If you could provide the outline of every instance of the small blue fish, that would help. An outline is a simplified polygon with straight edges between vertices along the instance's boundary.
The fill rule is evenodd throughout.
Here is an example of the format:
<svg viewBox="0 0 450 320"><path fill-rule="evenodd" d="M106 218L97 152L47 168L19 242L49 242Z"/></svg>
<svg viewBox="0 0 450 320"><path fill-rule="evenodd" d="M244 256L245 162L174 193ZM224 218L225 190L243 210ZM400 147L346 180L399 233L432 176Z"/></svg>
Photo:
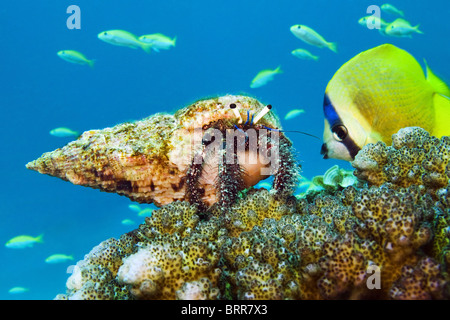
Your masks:
<svg viewBox="0 0 450 320"><path fill-rule="evenodd" d="M24 293L29 291L29 289L28 288L20 287L14 287L10 289L7 291L11 294L19 294Z"/></svg>
<svg viewBox="0 0 450 320"><path fill-rule="evenodd" d="M143 217L148 217L146 216L150 217L152 215L153 209L149 208L144 208L146 209L142 209L138 214L138 216Z"/></svg>
<svg viewBox="0 0 450 320"><path fill-rule="evenodd" d="M128 225L133 225L136 223L132 220L130 219L125 219L120 222L124 225L130 226Z"/></svg>
<svg viewBox="0 0 450 320"><path fill-rule="evenodd" d="M388 4L385 4L381 5L381 10L387 13L389 13L395 15L404 16L404 12L398 9L392 5L387 3Z"/></svg>
<svg viewBox="0 0 450 320"><path fill-rule="evenodd" d="M20 249L26 248L29 247L33 247L35 243L42 243L43 241L43 234L40 235L36 237L34 237L27 235L23 235L17 236L9 240L5 245L7 248Z"/></svg>
<svg viewBox="0 0 450 320"><path fill-rule="evenodd" d="M294 118L305 112L303 109L294 109L290 111L289 111L284 118L285 120L289 120Z"/></svg>
<svg viewBox="0 0 450 320"><path fill-rule="evenodd" d="M61 127L53 129L50 132L51 135L58 137L75 137L79 136L79 132L75 131L65 127Z"/></svg>
<svg viewBox="0 0 450 320"><path fill-rule="evenodd" d="M58 254L53 254L45 259L45 262L51 264L61 263L69 261L74 260L74 259L72 255Z"/></svg>
<svg viewBox="0 0 450 320"><path fill-rule="evenodd" d="M127 207L131 210L137 213L141 212L142 210L142 209L139 205L135 204L131 204Z"/></svg>
<svg viewBox="0 0 450 320"><path fill-rule="evenodd" d="M255 76L250 85L251 88L257 88L267 84L268 82L273 80L274 76L277 74L282 73L280 66L273 70L268 69L260 71L256 76Z"/></svg>

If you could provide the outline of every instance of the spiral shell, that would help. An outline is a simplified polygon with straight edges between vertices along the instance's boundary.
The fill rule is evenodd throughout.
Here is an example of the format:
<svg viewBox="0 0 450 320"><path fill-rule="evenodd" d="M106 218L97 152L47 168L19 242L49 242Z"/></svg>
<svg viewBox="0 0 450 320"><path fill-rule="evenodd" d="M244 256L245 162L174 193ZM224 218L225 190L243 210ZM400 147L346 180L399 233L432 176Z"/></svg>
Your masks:
<svg viewBox="0 0 450 320"><path fill-rule="evenodd" d="M194 156L201 150L196 150L194 130L204 128L219 120L231 127L237 122L236 113L229 108L232 103L238 105L241 117L245 119L247 115L259 112L266 106L251 97L229 95L216 98L201 100L179 110L173 114L156 114L145 119L131 123L122 123L110 128L86 131L76 140L57 150L43 154L40 158L27 164L26 168L69 181L75 184L120 194L140 203L155 203L158 207L178 200L187 200L186 177ZM202 200L210 206L217 201L217 191L214 183L207 179L203 173L198 185L202 189ZM280 128L279 120L272 112L260 119L260 124L273 128Z"/></svg>

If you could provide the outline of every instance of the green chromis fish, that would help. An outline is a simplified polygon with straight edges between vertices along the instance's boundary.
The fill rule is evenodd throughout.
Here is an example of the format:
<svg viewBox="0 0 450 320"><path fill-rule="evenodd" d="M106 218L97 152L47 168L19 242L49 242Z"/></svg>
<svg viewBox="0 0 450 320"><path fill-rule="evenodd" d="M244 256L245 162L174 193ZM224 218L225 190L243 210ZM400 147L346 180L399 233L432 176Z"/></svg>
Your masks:
<svg viewBox="0 0 450 320"><path fill-rule="evenodd" d="M138 38L141 42L150 44L152 49L157 52L159 52L159 50L167 50L173 47L175 47L176 43L176 37L172 38L170 38L160 33L154 33L156 34L143 35Z"/></svg>
<svg viewBox="0 0 450 320"><path fill-rule="evenodd" d="M307 50L305 49L299 49L301 48L291 51L291 53L292 55L298 58L308 60L313 60L317 61L319 58L319 57L312 54Z"/></svg>
<svg viewBox="0 0 450 320"><path fill-rule="evenodd" d="M65 127L57 127L59 128L52 129L50 132L51 135L58 137L77 137L79 136L79 132L73 130Z"/></svg>
<svg viewBox="0 0 450 320"><path fill-rule="evenodd" d="M133 204L131 204L127 207L131 210L137 213L139 213L142 209L139 205Z"/></svg>
<svg viewBox="0 0 450 320"><path fill-rule="evenodd" d="M436 137L450 136L450 89L444 82L434 75L428 66L426 66L426 77L421 66L411 54L391 44L385 44L360 53L344 64L334 75L326 87L323 107L325 118L325 125L323 137L324 142L321 152L324 158L333 158L351 161L365 144L381 141L388 145L392 143L391 136L401 128L417 126L423 128Z"/></svg>
<svg viewBox="0 0 450 320"><path fill-rule="evenodd" d="M134 225L135 223L133 220L129 219L124 219L120 222L124 225L128 225L126 226L130 225Z"/></svg>
<svg viewBox="0 0 450 320"><path fill-rule="evenodd" d="M272 184L268 182L262 181L263 182L259 182L255 187L258 188L264 188L268 190L271 190L272 188Z"/></svg>
<svg viewBox="0 0 450 320"><path fill-rule="evenodd" d="M24 293L29 291L29 289L24 287L14 287L8 290L9 295L10 294L19 294Z"/></svg>
<svg viewBox="0 0 450 320"><path fill-rule="evenodd" d="M98 38L107 43L118 46L122 46L137 49L141 48L147 53L151 52L152 44L145 43L139 40L136 35L124 30L109 30L98 33Z"/></svg>
<svg viewBox="0 0 450 320"><path fill-rule="evenodd" d="M5 245L8 248L17 249L21 249L25 248L32 247L37 243L43 243L43 234L40 235L36 237L34 237L27 235L23 235L17 236L9 240Z"/></svg>
<svg viewBox="0 0 450 320"><path fill-rule="evenodd" d="M273 80L274 76L277 74L282 73L281 68L280 66L273 70L269 69L268 69L260 71L253 79L250 84L250 88L257 88L267 84L268 82Z"/></svg>
<svg viewBox="0 0 450 320"><path fill-rule="evenodd" d="M381 18L374 16L364 16L358 20L358 24L359 24L364 27L369 27L369 25L373 25L373 29L374 28L379 25L380 29L384 29L389 23L384 20Z"/></svg>
<svg viewBox="0 0 450 320"><path fill-rule="evenodd" d="M386 26L385 31L386 35L398 37L405 37L412 38L412 34L415 33L423 34L423 32L418 29L420 25L413 26L406 20L401 18L397 18L396 20Z"/></svg>
<svg viewBox="0 0 450 320"><path fill-rule="evenodd" d="M83 65L87 65L91 67L91 69L94 65L94 60L90 60L86 58L83 54L77 51L73 50L62 50L57 52L57 55L62 59L71 63L73 63Z"/></svg>
<svg viewBox="0 0 450 320"><path fill-rule="evenodd" d="M298 24L291 26L290 30L294 36L311 45L321 48L325 47L328 48L337 54L337 44L334 42L329 42L324 39L321 35L311 28L307 26Z"/></svg>
<svg viewBox="0 0 450 320"><path fill-rule="evenodd" d="M290 120L296 117L305 112L303 109L294 109L290 111L285 115L284 119L286 120Z"/></svg>
<svg viewBox="0 0 450 320"><path fill-rule="evenodd" d="M62 263L70 261L74 259L72 255L58 254L53 254L45 259L45 262L51 264Z"/></svg>
<svg viewBox="0 0 450 320"><path fill-rule="evenodd" d="M142 209L138 214L138 216L143 217L148 217L146 216L150 217L152 215L153 209L151 208L144 208L146 209Z"/></svg>
<svg viewBox="0 0 450 320"><path fill-rule="evenodd" d="M404 16L404 12L398 9L394 6L390 4L384 4L382 5L381 6L381 10L384 12L389 13L395 15Z"/></svg>

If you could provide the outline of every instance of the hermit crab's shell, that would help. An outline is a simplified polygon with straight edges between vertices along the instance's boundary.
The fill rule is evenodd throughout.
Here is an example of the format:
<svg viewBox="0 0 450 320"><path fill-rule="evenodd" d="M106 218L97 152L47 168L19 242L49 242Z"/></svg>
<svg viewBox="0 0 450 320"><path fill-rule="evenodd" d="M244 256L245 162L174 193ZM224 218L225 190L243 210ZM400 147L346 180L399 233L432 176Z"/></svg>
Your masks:
<svg viewBox="0 0 450 320"><path fill-rule="evenodd" d="M40 158L27 164L27 168L46 174L58 177L76 184L124 195L135 201L143 203L154 203L159 206L178 200L186 200L186 174L196 153L202 145L197 143L196 130L206 127L219 120L230 123L230 128L238 122L235 111L230 108L230 104L234 104L244 122L247 118L247 113L255 115L266 106L255 99L245 96L227 96L202 100L179 110L174 114L156 114L140 121L120 124L110 128L86 131L76 140L57 150L43 154ZM217 201L216 189L209 179L202 179L201 186L204 190L203 201L210 205ZM270 128L281 128L278 119L273 113L269 113L258 122Z"/></svg>

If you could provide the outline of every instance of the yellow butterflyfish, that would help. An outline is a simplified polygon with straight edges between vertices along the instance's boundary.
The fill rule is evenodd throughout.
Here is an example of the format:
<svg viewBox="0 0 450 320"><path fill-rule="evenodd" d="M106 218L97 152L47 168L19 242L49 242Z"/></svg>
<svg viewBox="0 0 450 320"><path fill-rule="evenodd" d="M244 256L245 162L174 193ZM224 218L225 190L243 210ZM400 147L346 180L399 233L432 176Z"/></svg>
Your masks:
<svg viewBox="0 0 450 320"><path fill-rule="evenodd" d="M323 138L324 142L321 152L325 158L333 158L351 161L365 144L382 141L390 145L392 135L402 128L415 126L423 128L436 137L450 135L450 88L426 66L426 75L420 65L411 54L390 44L384 44L360 53L346 63L337 71L328 84L325 91L324 104L325 125Z"/></svg>

